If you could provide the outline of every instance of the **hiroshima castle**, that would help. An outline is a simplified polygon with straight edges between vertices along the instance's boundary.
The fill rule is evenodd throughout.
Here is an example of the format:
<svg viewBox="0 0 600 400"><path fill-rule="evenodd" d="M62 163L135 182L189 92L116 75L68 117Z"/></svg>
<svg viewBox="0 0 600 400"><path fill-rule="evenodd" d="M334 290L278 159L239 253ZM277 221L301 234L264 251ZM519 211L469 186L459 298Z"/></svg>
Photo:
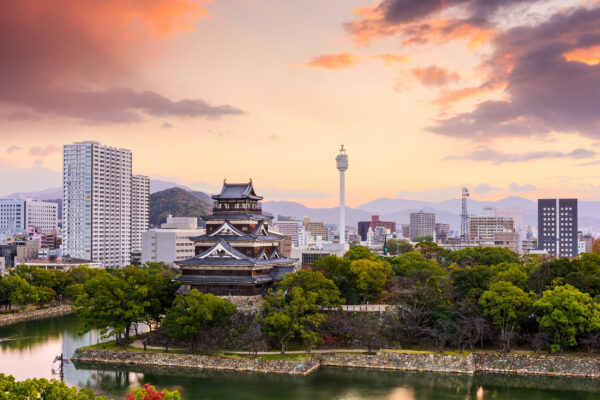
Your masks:
<svg viewBox="0 0 600 400"><path fill-rule="evenodd" d="M280 243L284 240L284 236L269 232L268 221L273 217L262 214L261 196L256 195L251 179L248 183L238 184L228 184L225 180L220 194L213 195L213 214L203 217L206 222L206 234L190 238L195 244L195 257L176 262L181 268L181 275L176 279L182 284L179 293L186 294L193 289L221 296L253 296L262 295L287 273L295 271L295 259L285 257L280 251Z"/></svg>

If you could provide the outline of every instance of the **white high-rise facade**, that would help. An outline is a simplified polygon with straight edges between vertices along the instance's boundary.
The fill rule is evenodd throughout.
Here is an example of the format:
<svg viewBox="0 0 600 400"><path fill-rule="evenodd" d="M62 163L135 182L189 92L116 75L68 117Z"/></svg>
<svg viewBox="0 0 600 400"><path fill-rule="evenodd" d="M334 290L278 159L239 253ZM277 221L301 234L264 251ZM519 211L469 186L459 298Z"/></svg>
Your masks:
<svg viewBox="0 0 600 400"><path fill-rule="evenodd" d="M65 145L63 151L63 254L76 258L101 262L104 268L115 268L130 264L131 259L132 217L132 155L130 150L101 145L97 142L88 141Z"/></svg>
<svg viewBox="0 0 600 400"><path fill-rule="evenodd" d="M131 233L131 251L134 253L142 253L142 234L149 229L149 207L150 181L149 177L140 175L132 175L132 194L131 198L132 204L132 216L131 220L132 224Z"/></svg>
<svg viewBox="0 0 600 400"><path fill-rule="evenodd" d="M34 227L39 228L41 232L48 233L58 228L58 204L53 202L48 202L31 199L26 199L16 198L14 199L0 199L0 231L24 231L29 227Z"/></svg>

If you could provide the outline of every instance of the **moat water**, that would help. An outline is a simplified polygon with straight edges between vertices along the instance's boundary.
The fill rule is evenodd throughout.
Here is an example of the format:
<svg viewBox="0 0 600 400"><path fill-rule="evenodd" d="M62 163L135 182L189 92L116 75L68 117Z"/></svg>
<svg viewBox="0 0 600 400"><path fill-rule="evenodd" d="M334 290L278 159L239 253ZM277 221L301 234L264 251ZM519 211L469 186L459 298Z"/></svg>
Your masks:
<svg viewBox="0 0 600 400"><path fill-rule="evenodd" d="M486 374L466 375L398 372L326 368L306 377L294 377L274 375L239 373L203 372L190 375L177 370L127 367L119 368L76 367L70 363L65 370L65 381L70 385L93 388L100 393L119 400L132 388L138 387L148 382L161 389L179 390L184 400L215 400L226 399L269 400L274 399L307 400L364 400L368 399L411 400L581 400L600 399L600 382L592 379ZM0 327L0 373L13 375L20 380L37 377L52 378L52 362L56 355L63 353L69 358L77 347L97 343L99 338L90 332L82 336L78 334L80 324L73 315Z"/></svg>

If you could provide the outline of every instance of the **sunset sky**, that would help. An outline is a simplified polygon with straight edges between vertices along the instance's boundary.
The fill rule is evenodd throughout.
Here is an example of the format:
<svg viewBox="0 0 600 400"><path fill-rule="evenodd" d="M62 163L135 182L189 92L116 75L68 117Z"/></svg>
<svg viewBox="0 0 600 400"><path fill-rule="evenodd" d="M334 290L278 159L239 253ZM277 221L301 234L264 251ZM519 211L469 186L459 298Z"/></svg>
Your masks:
<svg viewBox="0 0 600 400"><path fill-rule="evenodd" d="M589 0L225 0L203 1L173 0L3 0L0 21L0 195L61 186L61 145L75 141L92 140L133 151L134 173L177 182L199 190L213 191L224 181L244 181L251 177L267 200L292 200L311 206L332 206L337 203L338 177L334 158L342 142L348 150L347 203L352 207L383 196L437 201L459 196L461 185L467 185L478 199L498 199L512 194L529 198L567 196L600 200L600 2Z"/></svg>

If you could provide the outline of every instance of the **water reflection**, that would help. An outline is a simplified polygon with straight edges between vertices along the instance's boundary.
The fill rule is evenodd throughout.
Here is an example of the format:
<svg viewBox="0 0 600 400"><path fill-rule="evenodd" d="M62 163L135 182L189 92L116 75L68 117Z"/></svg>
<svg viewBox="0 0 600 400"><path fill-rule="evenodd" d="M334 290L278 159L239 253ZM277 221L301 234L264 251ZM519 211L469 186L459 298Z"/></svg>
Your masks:
<svg viewBox="0 0 600 400"><path fill-rule="evenodd" d="M449 375L425 373L340 369L328 368L306 377L276 375L189 370L181 368L153 368L134 366L123 367L88 364L68 364L65 373L65 379L68 384L93 388L99 393L115 398L123 398L125 393L148 382L161 388L181 391L184 400L214 400L218 399L267 400L283 399L298 400L455 400L588 400L600 398L600 389L597 381L590 379L485 374L467 375ZM13 375L20 379L39 377L51 378L52 361L57 354L63 353L69 358L77 347L99 342L96 334L78 335L79 324L73 316L59 318L30 322L0 328L0 372Z"/></svg>

